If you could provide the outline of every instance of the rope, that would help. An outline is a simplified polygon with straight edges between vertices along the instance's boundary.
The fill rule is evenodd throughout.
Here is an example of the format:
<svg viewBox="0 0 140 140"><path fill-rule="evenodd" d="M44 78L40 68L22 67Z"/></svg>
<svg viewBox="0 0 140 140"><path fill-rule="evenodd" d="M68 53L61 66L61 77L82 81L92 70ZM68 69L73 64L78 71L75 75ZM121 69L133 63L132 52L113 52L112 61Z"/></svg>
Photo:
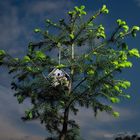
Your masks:
<svg viewBox="0 0 140 140"><path fill-rule="evenodd" d="M74 44L72 44L72 53L71 56L72 54L72 59L74 59Z"/></svg>
<svg viewBox="0 0 140 140"><path fill-rule="evenodd" d="M59 63L60 66L61 62L61 45L62 44L58 43L59 55L58 53L59 57L58 55L59 59L58 57L59 61L58 63Z"/></svg>

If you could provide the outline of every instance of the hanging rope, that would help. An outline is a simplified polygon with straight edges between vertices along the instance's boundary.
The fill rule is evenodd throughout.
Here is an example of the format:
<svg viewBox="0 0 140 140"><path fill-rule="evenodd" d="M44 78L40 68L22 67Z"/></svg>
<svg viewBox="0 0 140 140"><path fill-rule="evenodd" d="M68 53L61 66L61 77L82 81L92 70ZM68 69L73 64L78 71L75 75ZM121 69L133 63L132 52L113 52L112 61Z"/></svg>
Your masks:
<svg viewBox="0 0 140 140"><path fill-rule="evenodd" d="M74 60L74 52L75 54L74 49L74 44L72 44L71 49L71 59ZM72 65L71 67L71 80L73 80L74 71L74 67Z"/></svg>
<svg viewBox="0 0 140 140"><path fill-rule="evenodd" d="M71 56L72 54L72 59L74 59L74 44L72 44L72 53Z"/></svg>
<svg viewBox="0 0 140 140"><path fill-rule="evenodd" d="M58 53L59 61L58 63L60 66L61 62L61 45L62 44L58 43L59 55Z"/></svg>

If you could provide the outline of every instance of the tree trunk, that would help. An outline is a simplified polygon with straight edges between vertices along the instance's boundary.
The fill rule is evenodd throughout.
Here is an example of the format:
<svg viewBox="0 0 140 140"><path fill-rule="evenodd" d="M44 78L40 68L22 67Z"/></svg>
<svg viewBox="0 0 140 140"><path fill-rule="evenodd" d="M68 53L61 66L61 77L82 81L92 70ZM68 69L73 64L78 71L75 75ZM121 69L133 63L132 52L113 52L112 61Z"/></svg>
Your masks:
<svg viewBox="0 0 140 140"><path fill-rule="evenodd" d="M66 140L66 138L68 127L68 123L69 111L69 107L66 107L64 113L64 120L62 128L62 131L60 133L59 140ZM72 65L71 68L71 80L69 85L69 89L68 93L70 94L71 92L72 80L73 82L74 69ZM73 61L74 59L74 44L72 44L71 48L72 50L72 52L71 57Z"/></svg>
<svg viewBox="0 0 140 140"><path fill-rule="evenodd" d="M69 113L69 109L65 109L64 116L64 120L62 130L59 137L59 140L66 140L66 138L68 127L68 119Z"/></svg>

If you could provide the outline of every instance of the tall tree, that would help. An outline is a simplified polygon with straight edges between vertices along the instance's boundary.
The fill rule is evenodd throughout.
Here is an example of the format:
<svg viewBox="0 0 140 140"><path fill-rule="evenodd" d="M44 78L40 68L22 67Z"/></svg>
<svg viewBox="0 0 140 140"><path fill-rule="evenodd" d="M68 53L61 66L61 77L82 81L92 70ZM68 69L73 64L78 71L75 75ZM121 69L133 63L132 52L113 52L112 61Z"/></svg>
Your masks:
<svg viewBox="0 0 140 140"><path fill-rule="evenodd" d="M129 27L125 21L118 19L115 30L107 36L104 28L102 24L95 24L96 18L103 14L108 14L109 11L105 4L103 7L87 20L83 17L87 14L85 10L85 6L76 7L71 11L68 12L69 20L61 19L57 24L50 20L46 20L46 28L42 30L37 27L34 31L42 37L41 41L36 43L30 42L27 50L27 54L21 59L12 57L3 50L0 50L0 62L1 66L6 66L9 70L9 74L12 74L13 80L11 83L11 87L15 92L14 96L16 96L19 103L23 103L24 99L30 99L32 106L25 111L25 116L21 118L25 121L39 119L41 123L45 125L47 130L54 135L53 139L66 140L78 140L82 139L79 135L79 125L73 120L69 118L70 113L77 115L80 106L82 107L93 108L96 117L98 111L105 111L111 114L115 117L119 117L119 113L113 110L112 103L118 103L122 97L126 98L130 98L130 95L126 94L123 89L130 87L130 82L123 79L117 79L116 74L121 73L123 68L132 68L132 62L128 61L128 58L134 56L139 58L140 56L139 51L135 48L129 49L125 39L128 36L136 37L136 32L140 30L138 26Z"/></svg>

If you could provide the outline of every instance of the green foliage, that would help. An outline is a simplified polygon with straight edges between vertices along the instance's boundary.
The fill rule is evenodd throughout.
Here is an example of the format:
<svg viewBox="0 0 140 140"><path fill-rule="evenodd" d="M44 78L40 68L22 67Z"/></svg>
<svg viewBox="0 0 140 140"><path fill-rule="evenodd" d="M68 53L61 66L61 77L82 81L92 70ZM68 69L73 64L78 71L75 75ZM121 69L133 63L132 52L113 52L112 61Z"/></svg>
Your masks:
<svg viewBox="0 0 140 140"><path fill-rule="evenodd" d="M92 69L89 69L87 72L88 75L94 75L95 73L96 72Z"/></svg>
<svg viewBox="0 0 140 140"><path fill-rule="evenodd" d="M129 88L131 85L132 84L128 81L121 81L117 83L117 86L121 87L125 89Z"/></svg>
<svg viewBox="0 0 140 140"><path fill-rule="evenodd" d="M120 116L119 112L114 111L113 114L114 118L115 116L116 118Z"/></svg>
<svg viewBox="0 0 140 140"><path fill-rule="evenodd" d="M129 49L128 54L131 56L135 56L139 58L140 57L140 53L139 53L138 49L134 48L130 50Z"/></svg>
<svg viewBox="0 0 140 140"><path fill-rule="evenodd" d="M129 26L128 25L124 25L122 26L125 32L128 32L129 28Z"/></svg>
<svg viewBox="0 0 140 140"><path fill-rule="evenodd" d="M37 28L33 30L35 31L33 32L38 33L42 31L38 28Z"/></svg>
<svg viewBox="0 0 140 140"><path fill-rule="evenodd" d="M1 56L5 55L5 51L4 50L0 50L0 56Z"/></svg>
<svg viewBox="0 0 140 140"><path fill-rule="evenodd" d="M119 113L113 110L113 107L108 104L119 103L123 97L129 99L130 99L130 95L126 94L124 91L132 85L128 80L115 79L116 75L124 69L132 67L132 62L128 61L129 57L135 57L139 58L140 56L138 49L129 49L125 38L131 35L135 37L140 28L137 26L129 27L125 21L118 19L116 27L113 32L109 35L105 33L105 27L101 24L98 25L94 20L100 15L110 13L105 4L104 6L88 19L86 20L82 17L87 14L84 6L77 7L76 5L73 10L68 12L69 17L68 21L61 19L57 24L48 19L45 21L46 29L41 30L37 27L34 31L35 33L39 33L43 39L37 43L29 43L27 50L27 54L21 59L12 57L4 51L0 49L0 64L7 67L9 70L9 74L13 73L13 80L10 87L15 91L15 95L19 103L23 103L26 99L30 99L32 107L26 110L25 113L24 120L29 120L38 119L41 123L45 124L47 130L51 133L57 134L61 137L65 134L65 140L80 140L79 132L79 127L74 120L69 120L69 112L77 115L79 109L77 106L92 108L94 112L95 116L97 116L99 111L104 111L111 114L115 117L119 117ZM66 72L64 76L57 77L55 73L51 73L54 77L49 75L55 68ZM57 29L58 33L51 32L50 27ZM61 57L59 54L60 63L58 59L58 53L61 49ZM95 40L100 43L94 43Z"/></svg>
<svg viewBox="0 0 140 140"><path fill-rule="evenodd" d="M3 64L3 60L6 55L5 51L4 50L0 50L0 64L1 66Z"/></svg>
<svg viewBox="0 0 140 140"><path fill-rule="evenodd" d="M21 103L24 101L24 97L20 95L18 95L17 98L18 102Z"/></svg>
<svg viewBox="0 0 140 140"><path fill-rule="evenodd" d="M105 39L106 37L104 29L105 28L101 25L100 25L97 30L98 30L97 35L98 38L102 38Z"/></svg>
<svg viewBox="0 0 140 140"><path fill-rule="evenodd" d="M69 35L71 39L74 39L74 34L73 33Z"/></svg>
<svg viewBox="0 0 140 140"><path fill-rule="evenodd" d="M128 28L128 25L127 27L126 22L120 19L117 20L118 25L123 27L124 28Z"/></svg>
<svg viewBox="0 0 140 140"><path fill-rule="evenodd" d="M127 68L128 66L128 68L132 67L132 62L126 61L122 61L124 62L119 63L116 68Z"/></svg>
<svg viewBox="0 0 140 140"><path fill-rule="evenodd" d="M61 69L61 68L65 68L67 66L63 64L59 64L61 65L56 66L56 68Z"/></svg>
<svg viewBox="0 0 140 140"><path fill-rule="evenodd" d="M46 59L46 55L41 51L36 51L35 54L37 59L43 60Z"/></svg>
<svg viewBox="0 0 140 140"><path fill-rule="evenodd" d="M85 10L84 12L85 6L83 5L79 7L77 6L75 6L73 11L69 11L68 14L73 17L74 16L78 15L80 18L82 15L86 15L87 14Z"/></svg>
<svg viewBox="0 0 140 140"><path fill-rule="evenodd" d="M125 95L126 98L129 99L132 97L129 95Z"/></svg>
<svg viewBox="0 0 140 140"><path fill-rule="evenodd" d="M136 32L139 31L140 31L140 27L136 26L133 26L132 29L131 33L133 37L136 37Z"/></svg>
<svg viewBox="0 0 140 140"><path fill-rule="evenodd" d="M128 45L126 43L122 43L122 47L121 45L122 49L123 50L128 50ZM125 56L127 57L126 53Z"/></svg>
<svg viewBox="0 0 140 140"><path fill-rule="evenodd" d="M135 31L140 31L140 27L136 26L133 26L132 30Z"/></svg>
<svg viewBox="0 0 140 140"><path fill-rule="evenodd" d="M25 56L23 59L23 63L27 63L31 61L31 60L29 56Z"/></svg>
<svg viewBox="0 0 140 140"><path fill-rule="evenodd" d="M106 6L107 5L103 5L103 6L101 10L102 13L108 14L109 12L109 11Z"/></svg>
<svg viewBox="0 0 140 140"><path fill-rule="evenodd" d="M120 99L119 98L111 97L110 100L112 103L119 103L120 101Z"/></svg>
<svg viewBox="0 0 140 140"><path fill-rule="evenodd" d="M33 114L31 110L27 110L26 109L25 114L28 119L32 119L33 118Z"/></svg>

